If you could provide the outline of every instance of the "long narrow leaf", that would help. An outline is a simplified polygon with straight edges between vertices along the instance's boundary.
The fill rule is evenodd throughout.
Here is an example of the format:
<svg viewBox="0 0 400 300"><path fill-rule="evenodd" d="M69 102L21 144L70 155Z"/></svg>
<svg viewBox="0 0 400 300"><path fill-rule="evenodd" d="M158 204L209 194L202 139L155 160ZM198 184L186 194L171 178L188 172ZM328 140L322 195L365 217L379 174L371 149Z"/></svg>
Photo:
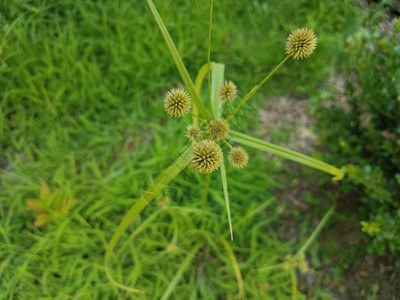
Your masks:
<svg viewBox="0 0 400 300"><path fill-rule="evenodd" d="M220 237L221 241L228 253L228 255L230 259L234 270L238 285L239 294L238 296L239 300L242 300L244 296L243 281L239 266L238 264L235 256L234 253L229 244L223 237Z"/></svg>
<svg viewBox="0 0 400 300"><path fill-rule="evenodd" d="M227 214L228 216L229 228L230 232L231 240L233 240L233 233L231 217L230 209L229 196L228 192L227 179L225 166L224 161L222 161L221 166L221 176L223 188L224 195L226 207Z"/></svg>
<svg viewBox="0 0 400 300"><path fill-rule="evenodd" d="M292 300L297 300L297 277L294 269L291 269L290 272L292 287Z"/></svg>
<svg viewBox="0 0 400 300"><path fill-rule="evenodd" d="M153 199L161 194L162 190L183 170L185 169L189 162L190 152L191 148L188 148L177 160L160 175L157 177L139 199L135 203L123 218L107 246L106 252L104 256L104 260L106 275L113 285L125 290L135 293L144 293L144 291L128 287L114 280L109 271L108 264L111 254L117 242L124 233L130 224L140 213L146 206L150 204Z"/></svg>
<svg viewBox="0 0 400 300"><path fill-rule="evenodd" d="M194 104L197 108L201 116L207 119L211 117L209 113L202 102L199 95L196 91L193 83L179 53L162 20L156 8L151 0L146 0L157 23L161 32L170 51L172 57L180 74L183 81L188 91L194 102Z"/></svg>
<svg viewBox="0 0 400 300"><path fill-rule="evenodd" d="M208 44L207 67L208 65L208 93L210 104L211 114L214 115L213 107L211 97L211 51L211 42L212 28L213 8L213 0L211 0L210 3L209 23L209 27Z"/></svg>
<svg viewBox="0 0 400 300"><path fill-rule="evenodd" d="M164 300L169 299L169 297L179 281L182 277L184 272L189 266L195 255L198 251L201 245L201 243L197 243L192 249L186 258L182 263L181 266L177 272L174 277L170 282L166 290L160 300Z"/></svg>
<svg viewBox="0 0 400 300"><path fill-rule="evenodd" d="M211 89L211 103L212 107L211 111L213 112L213 117L218 118L221 116L222 108L222 102L219 96L218 92L224 81L224 75L225 65L223 64L217 63L213 63L212 65L211 78L212 76Z"/></svg>
<svg viewBox="0 0 400 300"><path fill-rule="evenodd" d="M311 235L303 245L298 251L297 254L304 253L307 251L307 250L315 240L327 223L330 218L334 213L335 209L335 205L333 205L324 216L323 218L318 225Z"/></svg>
<svg viewBox="0 0 400 300"><path fill-rule="evenodd" d="M241 133L234 131L230 131L230 135L233 141L257 149L271 153L284 158L289 159L308 166L325 172L335 176L332 180L340 180L344 177L343 171L333 166L316 159L282 147L263 141Z"/></svg>

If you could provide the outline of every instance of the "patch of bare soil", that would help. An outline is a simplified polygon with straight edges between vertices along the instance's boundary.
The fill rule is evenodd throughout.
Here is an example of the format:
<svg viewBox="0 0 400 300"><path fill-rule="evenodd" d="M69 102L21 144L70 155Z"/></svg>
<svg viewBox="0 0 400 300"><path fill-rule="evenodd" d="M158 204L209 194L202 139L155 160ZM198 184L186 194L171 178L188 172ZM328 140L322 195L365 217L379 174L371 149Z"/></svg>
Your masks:
<svg viewBox="0 0 400 300"><path fill-rule="evenodd" d="M309 153L315 142L316 138L314 134L311 130L312 120L307 112L308 108L307 100L300 100L287 97L279 97L268 100L263 110L260 111L259 116L261 125L259 134L264 137L269 135L273 129L277 129L285 127L291 127L290 139L286 142L281 143L280 145L297 151Z"/></svg>
<svg viewBox="0 0 400 300"><path fill-rule="evenodd" d="M330 256L330 263L305 274L299 274L299 289L309 296L313 296L313 287L318 284L331 291L336 299L351 300L365 299L388 300L400 300L400 268L395 269L395 257L378 257L365 254L357 256L357 263L344 270L339 264L339 255L342 259L347 255L346 252L356 252L365 247L366 239L358 232L360 220L337 217L329 227L324 229L329 231L331 238L327 238L321 233L319 240L321 251ZM259 130L259 137L267 139L273 131L290 127L289 139L279 143L279 145L306 154L310 154L318 148L317 138L312 131L313 120L309 113L308 101L284 97L268 99L266 104L259 114L260 123ZM286 184L284 189L275 190L277 200L287 208L283 214L277 230L279 235L288 240L295 236L300 237L299 226L304 220L305 216L309 217L313 215L314 208L305 201L306 196L312 194L322 201L329 203L324 197L320 187L317 183L321 177L318 173L308 174L302 174L300 164L288 161L284 161L285 166L302 175ZM342 198L339 202L338 210L357 213L358 200ZM332 280L332 269L340 269L343 273L338 280ZM310 221L314 229L320 220L321 216L316 216ZM337 187L330 185L326 186L340 196L339 191L334 191ZM336 84L339 93L343 83L339 80ZM331 248L343 250L337 253Z"/></svg>

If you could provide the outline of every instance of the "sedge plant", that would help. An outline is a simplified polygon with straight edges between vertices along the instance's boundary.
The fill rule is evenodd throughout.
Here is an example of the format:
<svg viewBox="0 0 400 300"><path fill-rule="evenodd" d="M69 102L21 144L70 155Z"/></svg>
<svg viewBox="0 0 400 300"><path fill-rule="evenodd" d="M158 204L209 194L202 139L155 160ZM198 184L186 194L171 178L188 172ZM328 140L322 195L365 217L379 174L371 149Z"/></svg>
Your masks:
<svg viewBox="0 0 400 300"><path fill-rule="evenodd" d="M211 62L211 36L213 5L213 0L211 0L208 42L208 62L201 67L194 83L193 82L152 0L146 0L169 50L183 82L186 88L175 88L167 92L163 101L165 112L174 119L187 117L191 114L191 121L184 134L188 139L187 145L181 152L179 157L165 170L156 178L125 215L108 244L104 258L105 270L108 278L115 286L134 293L144 293L144 291L127 286L115 280L110 271L109 261L116 244L133 220L156 198L161 195L164 188L186 168L191 168L196 172L205 175L203 198L203 228L206 203L208 196L210 178L218 173L222 180L222 189L224 196L229 228L230 239L233 240L233 228L231 218L229 192L225 158L231 167L240 169L245 168L250 158L245 148L253 148L279 156L319 170L332 175L334 181L341 180L345 174L342 170L331 165L316 159L262 140L242 132L235 131L230 128L230 123L244 106L252 97L285 63L288 59L301 60L308 58L317 47L317 38L313 30L306 28L297 29L290 34L286 42L285 49L286 55L276 67L258 84L253 88L237 103L238 94L236 84L224 78L224 64ZM309 238L295 254L282 259L282 263L264 268L265 269L278 268L289 271L292 281L292 298L296 298L297 290L296 267L302 272L307 272L308 268L305 258L305 252L320 232L334 211L332 206ZM243 298L243 282L238 264L233 251L228 241L223 236L219 238L230 259L238 282L239 298ZM188 266L205 241L199 240L190 251L182 267ZM181 268L169 285L164 298L168 298L182 275L184 268ZM207 78L208 87L208 102L199 96L203 81Z"/></svg>

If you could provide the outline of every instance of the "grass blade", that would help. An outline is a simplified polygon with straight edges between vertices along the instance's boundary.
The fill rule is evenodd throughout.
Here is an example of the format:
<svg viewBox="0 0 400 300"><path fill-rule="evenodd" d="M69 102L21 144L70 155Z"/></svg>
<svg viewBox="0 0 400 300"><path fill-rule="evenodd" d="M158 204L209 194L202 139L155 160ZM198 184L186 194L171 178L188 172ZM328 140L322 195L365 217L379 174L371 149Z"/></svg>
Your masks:
<svg viewBox="0 0 400 300"><path fill-rule="evenodd" d="M114 280L109 271L108 264L111 254L117 242L124 233L130 224L140 213L147 205L149 205L154 198L160 195L165 186L169 184L181 171L185 169L189 162L191 148L188 148L179 158L158 177L154 181L152 184L134 204L124 217L119 225L107 246L106 252L104 256L105 271L108 278L113 285L133 293L144 293L144 291L132 288L124 285Z"/></svg>
<svg viewBox="0 0 400 300"><path fill-rule="evenodd" d="M333 205L328 211L323 218L311 235L303 245L298 251L297 254L301 253L305 253L310 246L315 240L330 218L333 214L335 209L335 205Z"/></svg>
<svg viewBox="0 0 400 300"><path fill-rule="evenodd" d="M224 195L227 213L228 217L229 227L230 232L231 240L233 240L233 233L231 217L230 208L229 198L226 173L225 165L224 161L222 161L221 168L221 176L223 188Z"/></svg>
<svg viewBox="0 0 400 300"><path fill-rule="evenodd" d="M206 209L206 205L208 197L209 189L211 174L206 174L206 176L203 193L202 206L202 216L201 229L204 230L205 228L205 221Z"/></svg>
<svg viewBox="0 0 400 300"><path fill-rule="evenodd" d="M193 100L194 104L197 108L201 116L207 119L211 118L210 113L206 109L200 98L199 94L196 91L194 85L184 64L181 57L178 52L175 45L166 28L156 8L151 0L146 0L157 23L161 32L170 51L172 57L174 61L184 83L189 93Z"/></svg>
<svg viewBox="0 0 400 300"><path fill-rule="evenodd" d="M296 270L292 268L290 271L291 280L292 286L292 300L297 300L297 277L295 271Z"/></svg>
<svg viewBox="0 0 400 300"><path fill-rule="evenodd" d="M164 300L168 299L176 285L182 277L184 272L189 266L195 255L199 249L201 245L201 243L197 243L192 249L184 261L183 261L181 266L174 277L169 284L166 290L160 300Z"/></svg>
<svg viewBox="0 0 400 300"><path fill-rule="evenodd" d="M233 251L230 246L228 242L222 237L221 236L221 241L227 251L232 264L232 266L234 270L238 285L239 295L239 300L243 299L244 293L243 285L243 281L239 266L237 262L236 258Z"/></svg>
<svg viewBox="0 0 400 300"><path fill-rule="evenodd" d="M325 172L335 176L332 180L336 181L342 179L344 175L343 171L333 166L316 159L288 149L263 141L241 133L234 131L230 131L230 135L233 141L256 149L268 152L287 159L295 161L313 168L318 169Z"/></svg>

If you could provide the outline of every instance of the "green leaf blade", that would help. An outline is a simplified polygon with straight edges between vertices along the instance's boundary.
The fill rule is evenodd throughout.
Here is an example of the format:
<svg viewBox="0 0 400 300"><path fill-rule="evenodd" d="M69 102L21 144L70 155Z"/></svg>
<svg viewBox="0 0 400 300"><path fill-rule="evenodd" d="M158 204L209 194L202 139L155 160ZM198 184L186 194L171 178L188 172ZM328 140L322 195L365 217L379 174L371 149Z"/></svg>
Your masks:
<svg viewBox="0 0 400 300"><path fill-rule="evenodd" d="M229 198L227 181L226 170L224 161L223 160L220 169L221 167L221 177L223 186L224 198L225 198L226 210L227 212L229 225L231 240L233 240L233 233L230 208Z"/></svg>
<svg viewBox="0 0 400 300"><path fill-rule="evenodd" d="M108 278L113 285L133 293L144 293L144 291L132 288L124 285L118 282L111 276L108 265L109 259L116 244L122 235L123 235L130 224L143 210L155 197L159 196L163 189L182 171L186 168L189 163L191 147L190 147L184 151L178 159L156 178L143 194L135 203L126 214L118 226L107 247L104 257L105 272Z"/></svg>
<svg viewBox="0 0 400 300"><path fill-rule="evenodd" d="M287 159L295 161L302 164L325 172L335 176L332 180L341 180L344 175L343 171L333 166L316 159L288 149L254 138L250 136L234 131L230 131L230 135L233 141L262 151L268 152Z"/></svg>
<svg viewBox="0 0 400 300"><path fill-rule="evenodd" d="M219 96L219 90L222 85L223 85L224 81L224 74L225 66L224 64L216 63L212 63L211 76L211 103L212 107L211 111L213 112L213 117L218 118L222 117L221 116L222 110L222 102Z"/></svg>

